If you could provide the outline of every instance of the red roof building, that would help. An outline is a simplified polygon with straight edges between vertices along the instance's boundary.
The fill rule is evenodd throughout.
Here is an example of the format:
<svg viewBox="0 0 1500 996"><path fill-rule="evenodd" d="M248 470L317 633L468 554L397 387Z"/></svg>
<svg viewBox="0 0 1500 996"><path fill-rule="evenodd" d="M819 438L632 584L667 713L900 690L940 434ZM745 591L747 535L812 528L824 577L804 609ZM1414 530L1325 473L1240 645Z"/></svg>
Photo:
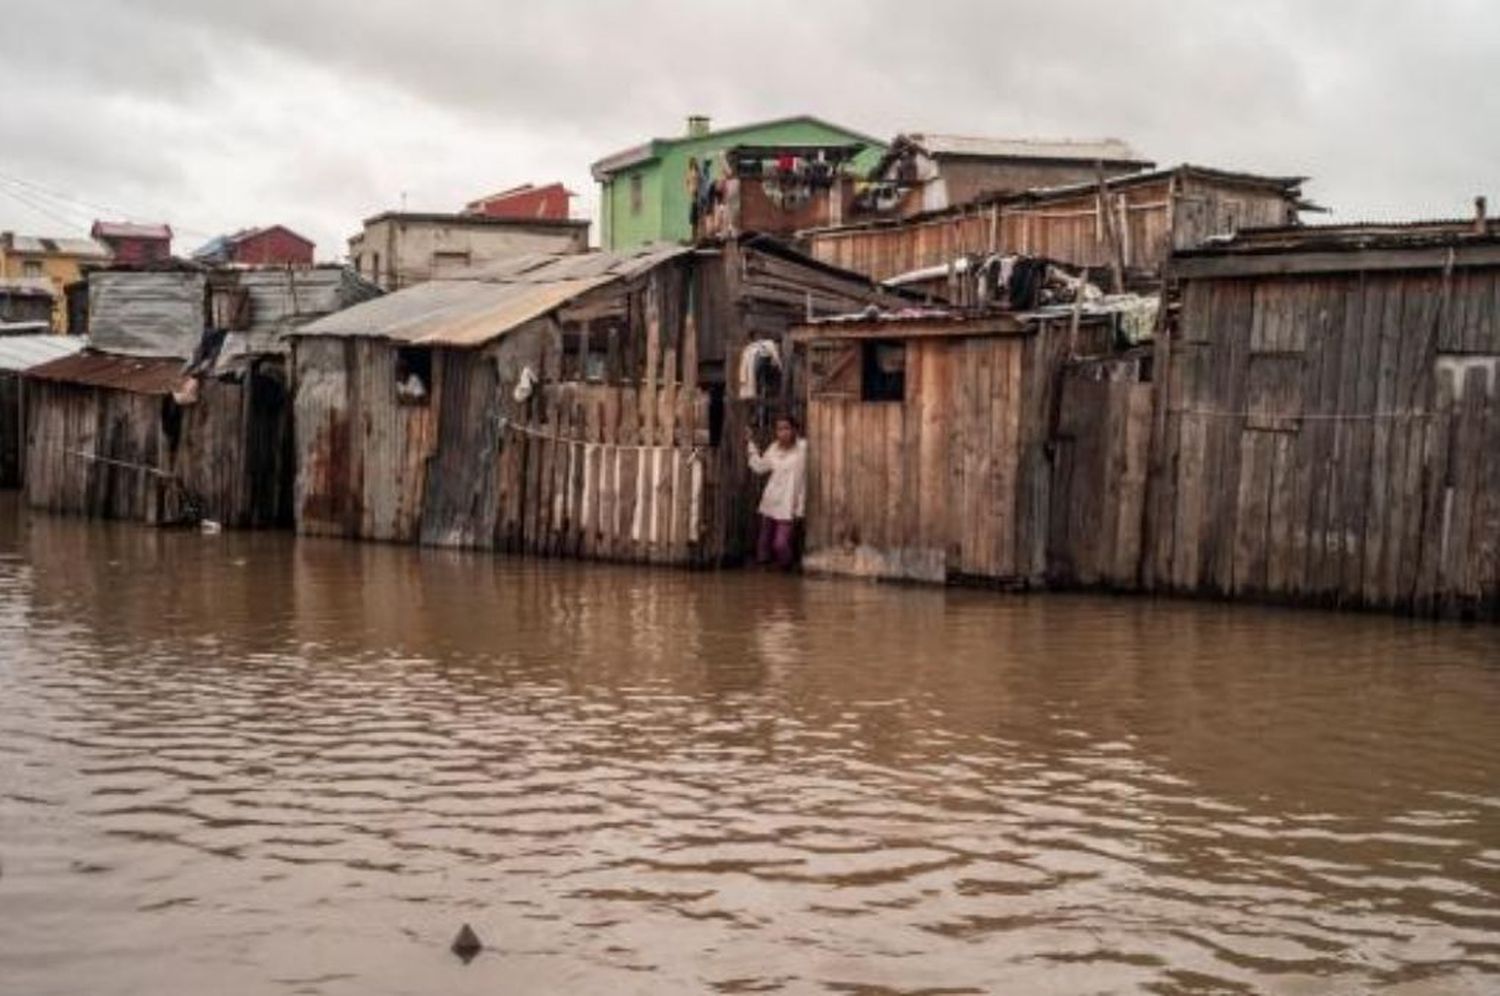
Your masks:
<svg viewBox="0 0 1500 996"><path fill-rule="evenodd" d="M469 203L465 208L465 213L514 220L531 220L536 219L567 220L569 216L569 200L576 195L562 184L556 182L540 187L528 183L502 191Z"/></svg>
<svg viewBox="0 0 1500 996"><path fill-rule="evenodd" d="M253 265L285 265L304 266L313 264L315 243L283 225L276 225L246 229L214 239L194 253L194 259L207 262Z"/></svg>
<svg viewBox="0 0 1500 996"><path fill-rule="evenodd" d="M116 263L143 264L167 260L171 257L172 230L167 224L142 224L127 222L115 222L95 221L91 231L91 236L109 248Z"/></svg>

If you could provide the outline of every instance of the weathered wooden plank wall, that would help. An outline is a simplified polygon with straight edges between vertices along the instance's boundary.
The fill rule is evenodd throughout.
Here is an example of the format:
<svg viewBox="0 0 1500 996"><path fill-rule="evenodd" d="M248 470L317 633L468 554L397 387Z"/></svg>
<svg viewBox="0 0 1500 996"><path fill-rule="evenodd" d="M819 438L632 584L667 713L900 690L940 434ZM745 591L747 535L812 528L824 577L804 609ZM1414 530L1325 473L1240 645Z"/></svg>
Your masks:
<svg viewBox="0 0 1500 996"><path fill-rule="evenodd" d="M1047 539L1048 582L1055 586L1105 586L1125 590L1137 587L1144 525L1153 386L1130 377L1116 380L1090 378L1090 367L1078 367L1064 372L1057 429L1053 439L1053 487Z"/></svg>
<svg viewBox="0 0 1500 996"><path fill-rule="evenodd" d="M240 529L290 524L290 410L278 376L248 373L238 381L204 379L196 403L179 408L166 396L93 386L34 380L27 383L26 495L29 505L59 513L164 524L203 517Z"/></svg>
<svg viewBox="0 0 1500 996"><path fill-rule="evenodd" d="M1462 270L1446 275L1434 270L1197 280L1187 282L1179 336L1158 344L1158 369L1165 371L1153 432L1152 481L1142 573L1146 588L1431 613L1500 616L1500 271Z"/></svg>
<svg viewBox="0 0 1500 996"><path fill-rule="evenodd" d="M1295 215L1286 197L1272 190L1220 182L1184 174L1111 189L1104 199L1092 190L984 205L898 225L852 227L807 233L802 245L814 258L881 280L924 267L943 265L965 253L994 252L1041 256L1076 266L1105 267L1112 261L1114 250L1103 212L1107 211L1118 232L1125 268L1158 274L1171 250L1201 246L1209 236L1248 227L1287 224Z"/></svg>
<svg viewBox="0 0 1500 996"><path fill-rule="evenodd" d="M1017 584L1039 583L1046 567L1042 552L1029 534L1039 506L1045 508L1048 479L1040 473L1051 378L1038 375L1049 354L1047 335L909 339L905 347L905 400L867 403L856 396L814 393L808 407L809 473L807 567L816 571L942 582L962 578Z"/></svg>
<svg viewBox="0 0 1500 996"><path fill-rule="evenodd" d="M161 467L160 398L63 383L33 381L28 384L25 492L28 505L51 512L157 522L163 513L164 478L139 469ZM113 462L90 460L88 456L102 456Z"/></svg>

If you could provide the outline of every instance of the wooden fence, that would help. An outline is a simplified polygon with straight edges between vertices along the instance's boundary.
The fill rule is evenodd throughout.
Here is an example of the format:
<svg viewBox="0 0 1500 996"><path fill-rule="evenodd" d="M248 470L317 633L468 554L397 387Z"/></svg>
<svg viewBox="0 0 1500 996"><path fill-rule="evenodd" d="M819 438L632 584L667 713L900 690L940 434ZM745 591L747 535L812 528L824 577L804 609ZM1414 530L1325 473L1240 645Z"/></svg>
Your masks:
<svg viewBox="0 0 1500 996"><path fill-rule="evenodd" d="M717 449L709 445L706 391L679 394L674 384L653 393L631 386L555 384L540 390L531 420L505 422L501 433L499 543L504 549L535 554L685 564L711 559L704 545L714 501Z"/></svg>

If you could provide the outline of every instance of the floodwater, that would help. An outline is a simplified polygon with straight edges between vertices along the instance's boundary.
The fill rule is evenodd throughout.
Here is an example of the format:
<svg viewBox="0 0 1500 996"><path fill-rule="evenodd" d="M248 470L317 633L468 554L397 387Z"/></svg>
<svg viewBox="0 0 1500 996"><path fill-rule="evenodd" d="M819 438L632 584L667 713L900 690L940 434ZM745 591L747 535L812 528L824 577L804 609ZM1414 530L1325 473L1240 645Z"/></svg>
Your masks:
<svg viewBox="0 0 1500 996"><path fill-rule="evenodd" d="M753 993L1496 993L1500 981L1500 630L1381 618L1110 597L1023 597L763 575L599 567L264 535L204 535L34 516L0 503L0 992L8 994ZM447 946L466 921L488 946L466 965Z"/></svg>

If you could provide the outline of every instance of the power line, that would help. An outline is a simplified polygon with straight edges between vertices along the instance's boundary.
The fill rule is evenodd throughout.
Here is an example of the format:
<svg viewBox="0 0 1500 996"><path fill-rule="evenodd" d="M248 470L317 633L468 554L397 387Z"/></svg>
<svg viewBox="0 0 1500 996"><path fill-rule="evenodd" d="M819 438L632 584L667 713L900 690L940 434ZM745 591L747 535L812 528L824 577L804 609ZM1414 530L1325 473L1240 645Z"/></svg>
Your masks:
<svg viewBox="0 0 1500 996"><path fill-rule="evenodd" d="M0 181L7 181L14 187L19 188L39 200L45 198L61 209L79 211L93 219L93 211L124 218L140 217L140 213L127 211L84 199L5 172L0 172ZM175 224L174 230L185 235L207 239L215 237L215 233ZM166 216L169 212L159 212L158 216ZM67 208L62 205L76 205L79 207ZM48 214L56 220L58 216Z"/></svg>
<svg viewBox="0 0 1500 996"><path fill-rule="evenodd" d="M0 194L5 194L18 203L32 211L60 223L70 230L83 228L77 222L55 212L43 203L32 197L25 195L22 190L11 186L0 185Z"/></svg>

